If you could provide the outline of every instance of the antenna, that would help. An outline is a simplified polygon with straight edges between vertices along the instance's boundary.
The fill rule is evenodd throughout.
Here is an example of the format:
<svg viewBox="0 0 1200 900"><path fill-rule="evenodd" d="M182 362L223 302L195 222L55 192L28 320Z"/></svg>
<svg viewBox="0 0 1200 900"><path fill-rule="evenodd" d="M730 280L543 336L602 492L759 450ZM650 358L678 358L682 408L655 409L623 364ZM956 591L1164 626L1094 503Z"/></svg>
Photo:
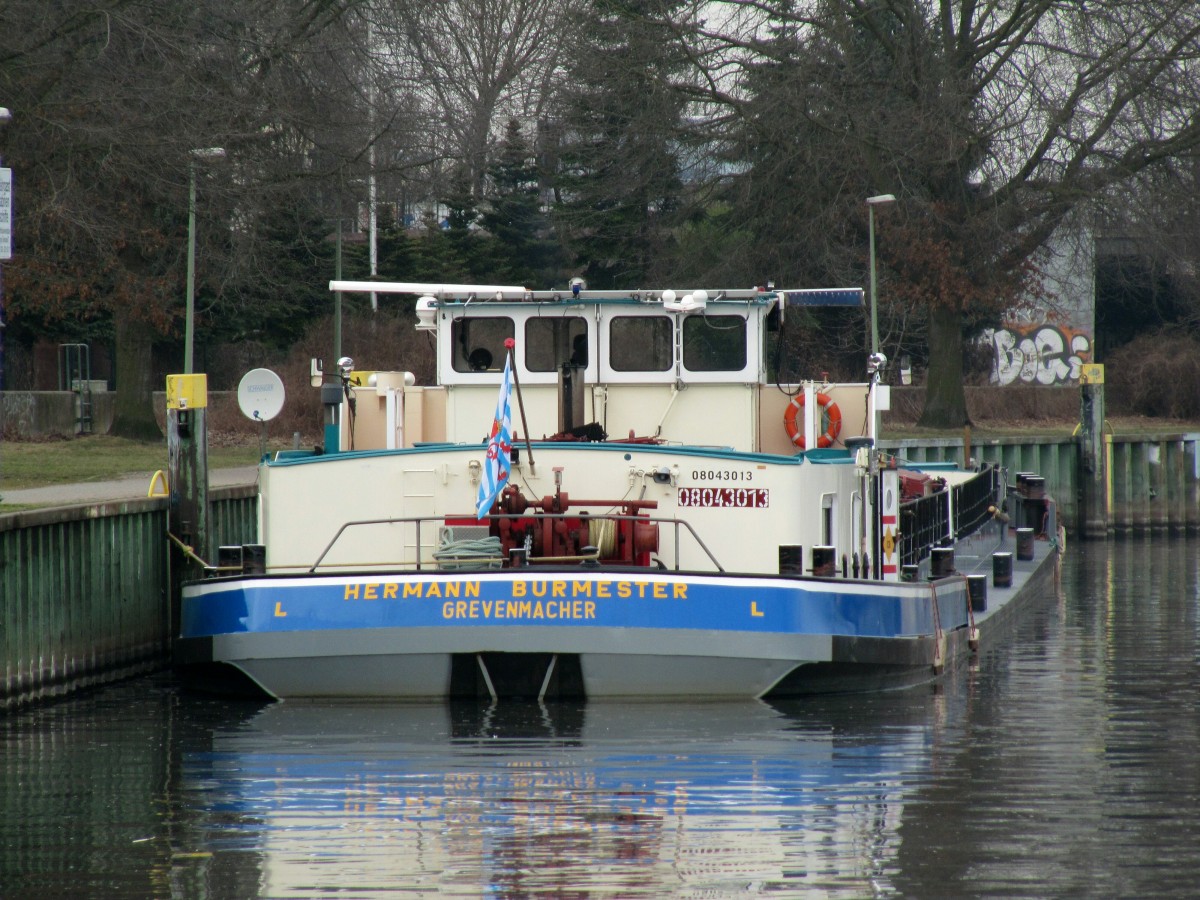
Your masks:
<svg viewBox="0 0 1200 900"><path fill-rule="evenodd" d="M237 393L239 408L246 417L261 424L260 435L260 459L265 455L267 422L276 417L282 410L285 398L284 386L279 376L274 372L265 368L257 368L249 371L240 380Z"/></svg>

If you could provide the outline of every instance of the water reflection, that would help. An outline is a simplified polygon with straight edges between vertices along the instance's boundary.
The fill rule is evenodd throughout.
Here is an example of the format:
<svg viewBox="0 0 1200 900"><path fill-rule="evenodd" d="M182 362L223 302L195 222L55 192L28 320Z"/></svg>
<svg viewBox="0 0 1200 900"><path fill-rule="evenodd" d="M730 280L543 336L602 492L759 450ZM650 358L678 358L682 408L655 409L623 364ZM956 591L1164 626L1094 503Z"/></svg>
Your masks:
<svg viewBox="0 0 1200 900"><path fill-rule="evenodd" d="M220 811L228 834L220 843L262 854L261 894L276 897L305 897L352 884L367 894L395 890L476 896L711 895L820 886L827 895L861 896L885 880L908 785L920 781L932 738L928 708L936 700L927 695L863 709L865 727L847 727L843 711L834 723L809 706L795 712L754 703L683 705L636 704L453 706L278 704L213 733L211 747L184 752L181 771L183 788L207 792L202 805Z"/></svg>

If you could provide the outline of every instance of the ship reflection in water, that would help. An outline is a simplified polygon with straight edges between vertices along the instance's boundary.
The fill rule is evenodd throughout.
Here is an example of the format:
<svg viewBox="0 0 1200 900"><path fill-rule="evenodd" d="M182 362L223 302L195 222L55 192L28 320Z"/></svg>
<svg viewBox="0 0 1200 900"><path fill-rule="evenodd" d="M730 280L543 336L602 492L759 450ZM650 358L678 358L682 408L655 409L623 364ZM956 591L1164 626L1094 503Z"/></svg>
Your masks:
<svg viewBox="0 0 1200 900"><path fill-rule="evenodd" d="M820 890L825 896L862 896L887 883L907 783L920 780L933 736L929 707L943 701L922 690L899 697L854 699L869 726L846 729L823 717L811 701L791 711L758 703L414 706L281 703L213 733L211 748L187 752L182 758L182 788L207 795L190 805L213 810L208 845L258 855L261 896L304 897L340 889L521 897L544 892L556 896L713 895L750 891ZM243 891L244 858L234 871L210 871L207 878Z"/></svg>

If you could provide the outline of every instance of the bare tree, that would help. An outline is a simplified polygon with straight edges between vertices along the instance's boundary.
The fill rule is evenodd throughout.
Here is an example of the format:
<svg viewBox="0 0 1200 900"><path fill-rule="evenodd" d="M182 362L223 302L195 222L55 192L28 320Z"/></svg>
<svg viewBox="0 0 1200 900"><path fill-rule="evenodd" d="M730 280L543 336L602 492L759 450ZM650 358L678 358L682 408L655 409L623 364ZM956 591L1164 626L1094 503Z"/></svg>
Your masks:
<svg viewBox="0 0 1200 900"><path fill-rule="evenodd" d="M514 119L533 132L562 60L558 53L576 18L577 0L417 0L410 2L376 3L376 52L384 69L391 73L393 90L420 98L428 141L440 150L426 155L446 161L445 175L465 177L477 198L483 196L483 182L506 123ZM446 191L450 180L447 176L433 191Z"/></svg>
<svg viewBox="0 0 1200 900"><path fill-rule="evenodd" d="M333 147L340 159L353 158L352 148L327 138L337 130L337 110L345 108L343 80L322 65L331 58L311 41L340 22L343 4L334 0L261 0L232 7L216 0L148 4L134 0L105 0L92 4L48 5L37 0L13 0L0 9L0 88L22 119L6 156L19 171L18 256L8 270L15 314L39 316L43 321L110 322L116 341L117 405L113 431L135 437L157 437L150 397L153 378L150 351L157 339L182 330L188 186L193 171L204 202L198 205L198 316L203 317L216 296L237 282L236 272L253 249L254 223L266 205L304 187L316 147ZM195 149L225 147L231 165L210 174L196 167ZM328 102L340 88L339 103Z"/></svg>
<svg viewBox="0 0 1200 900"><path fill-rule="evenodd" d="M1194 64L1200 52L1200 10L1192 0L1113 0L1103 3L1008 0L983 5L969 0L795 0L781 4L720 0L668 15L695 62L695 95L734 134L745 169L732 191L765 246L760 264L781 267L796 259L831 276L864 275L866 196L894 192L899 201L877 233L889 301L925 311L930 357L924 424L954 427L967 419L962 374L964 319L1009 305L1037 284L1034 254L1072 211L1144 172L1195 153L1200 145L1200 82Z"/></svg>

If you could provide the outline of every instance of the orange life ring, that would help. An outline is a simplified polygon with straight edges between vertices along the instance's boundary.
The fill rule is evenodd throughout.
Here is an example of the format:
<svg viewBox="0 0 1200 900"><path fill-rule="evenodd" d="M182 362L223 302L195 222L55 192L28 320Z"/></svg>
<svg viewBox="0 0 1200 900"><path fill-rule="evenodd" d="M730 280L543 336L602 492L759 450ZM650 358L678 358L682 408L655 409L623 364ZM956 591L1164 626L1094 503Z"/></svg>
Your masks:
<svg viewBox="0 0 1200 900"><path fill-rule="evenodd" d="M821 407L828 424L824 431L817 439L817 448L827 448L832 445L841 431L842 417L840 410L831 397L823 393L816 393L816 400ZM805 441L803 425L797 423L797 418L804 405L804 394L800 393L789 403L784 416L784 425L792 444L801 449L805 449Z"/></svg>

